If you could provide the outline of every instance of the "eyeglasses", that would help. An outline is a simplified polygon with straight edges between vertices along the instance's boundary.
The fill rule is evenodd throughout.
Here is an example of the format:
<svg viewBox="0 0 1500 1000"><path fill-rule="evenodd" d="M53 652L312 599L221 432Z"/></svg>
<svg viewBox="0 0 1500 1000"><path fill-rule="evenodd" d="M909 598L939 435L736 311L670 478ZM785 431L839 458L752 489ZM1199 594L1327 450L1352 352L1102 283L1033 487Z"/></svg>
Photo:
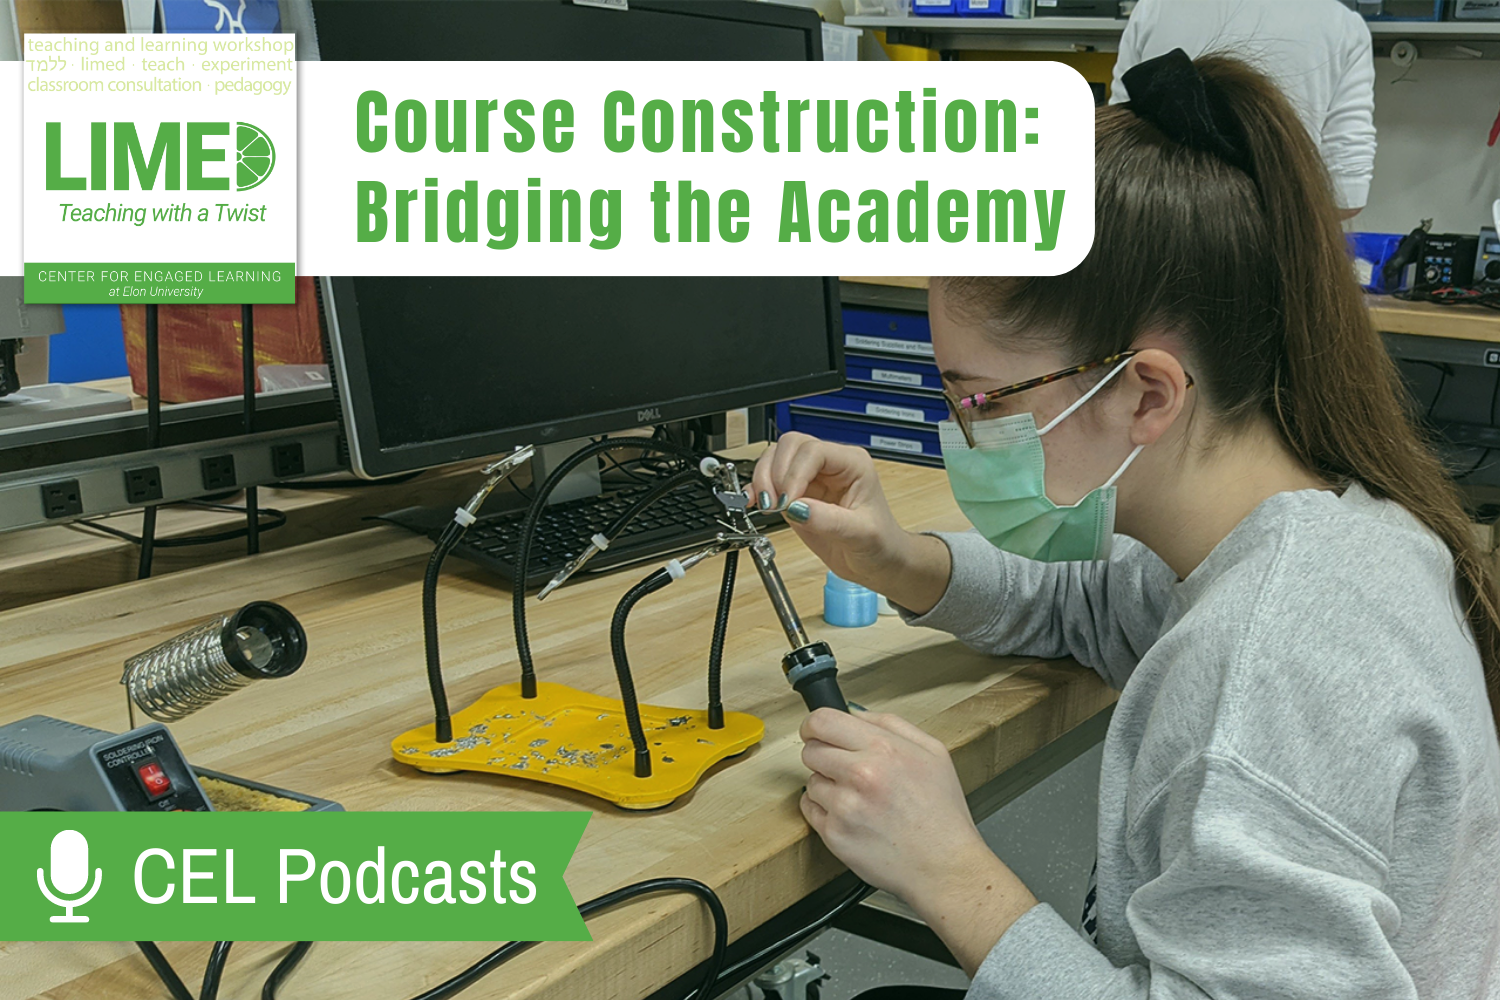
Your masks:
<svg viewBox="0 0 1500 1000"><path fill-rule="evenodd" d="M969 447L976 447L971 425L981 414L982 408L1002 398L1104 367L1117 364L1134 356L1138 351L1130 350L1090 363L1065 369L997 389L961 397L945 389L944 395L951 416L962 432ZM1194 381L1189 374L1185 382L1190 388Z"/></svg>

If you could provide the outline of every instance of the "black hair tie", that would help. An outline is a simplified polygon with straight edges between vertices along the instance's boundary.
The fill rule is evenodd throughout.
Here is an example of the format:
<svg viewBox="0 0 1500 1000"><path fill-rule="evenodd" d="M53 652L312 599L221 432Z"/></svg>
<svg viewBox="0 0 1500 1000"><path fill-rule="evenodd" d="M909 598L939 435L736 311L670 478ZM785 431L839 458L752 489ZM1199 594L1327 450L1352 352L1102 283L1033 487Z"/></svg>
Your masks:
<svg viewBox="0 0 1500 1000"><path fill-rule="evenodd" d="M1214 155L1254 177L1254 166L1242 124L1219 90L1205 81L1185 51L1179 47L1163 55L1141 62L1125 72L1121 78L1130 96L1127 106L1140 117L1150 122L1175 142Z"/></svg>

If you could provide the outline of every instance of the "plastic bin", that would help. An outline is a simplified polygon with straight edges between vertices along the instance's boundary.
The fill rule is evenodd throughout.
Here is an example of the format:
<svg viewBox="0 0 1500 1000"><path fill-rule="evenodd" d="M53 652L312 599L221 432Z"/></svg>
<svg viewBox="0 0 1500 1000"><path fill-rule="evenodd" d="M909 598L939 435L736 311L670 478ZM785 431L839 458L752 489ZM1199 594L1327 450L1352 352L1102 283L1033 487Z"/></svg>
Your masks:
<svg viewBox="0 0 1500 1000"><path fill-rule="evenodd" d="M847 352L845 358L846 378L849 382L888 386L911 390L943 391L943 383L935 365L924 361Z"/></svg>
<svg viewBox="0 0 1500 1000"><path fill-rule="evenodd" d="M894 423L936 424L949 418L947 404L941 397L929 394L886 392L873 387L859 386L848 386L837 393L820 394L802 398L795 403L799 408L841 412Z"/></svg>
<svg viewBox="0 0 1500 1000"><path fill-rule="evenodd" d="M824 61L859 61L859 41L864 29L843 26L825 22L822 26L823 54Z"/></svg>
<svg viewBox="0 0 1500 1000"><path fill-rule="evenodd" d="M842 314L846 348L851 350L932 358L930 323L927 314L845 307Z"/></svg>
<svg viewBox="0 0 1500 1000"><path fill-rule="evenodd" d="M1352 258L1357 280L1368 291L1380 294L1387 294L1404 289L1406 285L1406 273L1399 274L1396 287L1386 287L1381 267L1394 254L1402 239L1400 234L1356 232L1347 234L1346 240Z"/></svg>
<svg viewBox="0 0 1500 1000"><path fill-rule="evenodd" d="M796 430L828 441L850 444L865 448L878 457L929 465L941 465L941 450L937 431L929 426L917 424L893 426L860 419L806 410L798 403L781 403L776 406L776 424L780 431Z"/></svg>

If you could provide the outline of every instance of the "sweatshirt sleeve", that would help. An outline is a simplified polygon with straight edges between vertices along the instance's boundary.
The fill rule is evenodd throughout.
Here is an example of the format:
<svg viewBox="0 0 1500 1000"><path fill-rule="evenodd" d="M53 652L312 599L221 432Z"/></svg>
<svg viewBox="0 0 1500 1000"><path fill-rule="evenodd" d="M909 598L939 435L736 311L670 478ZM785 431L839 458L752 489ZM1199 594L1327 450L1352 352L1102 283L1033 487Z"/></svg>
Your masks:
<svg viewBox="0 0 1500 1000"><path fill-rule="evenodd" d="M1098 672L1112 686L1119 688L1160 633L1175 576L1156 555L1136 540L1116 534L1111 559L1101 562L1041 562L1002 552L977 533L936 533L953 555L949 584L941 600L924 616L901 612L908 623L949 632L972 648L995 655L1024 655L1051 658L1070 656Z"/></svg>
<svg viewBox="0 0 1500 1000"><path fill-rule="evenodd" d="M1155 15L1155 6L1148 0L1142 0L1132 12L1122 33L1114 66L1109 103L1116 104L1127 102L1130 98L1122 79L1125 72L1142 61L1143 37L1149 28L1148 21Z"/></svg>
<svg viewBox="0 0 1500 1000"><path fill-rule="evenodd" d="M1145 808L1162 810L1161 874L1134 892L1125 911L1145 961L1117 968L1045 905L1033 908L1008 930L978 969L968 1000L1189 1000L1258 997L1311 1000L1334 996L1416 1000L1415 986L1390 943L1402 921L1394 902L1381 890L1387 871L1384 858L1239 759L1205 752L1183 764Z"/></svg>
<svg viewBox="0 0 1500 1000"><path fill-rule="evenodd" d="M1335 85L1320 138L1320 148L1331 178L1336 198L1341 208L1358 209L1366 205L1373 176L1377 139L1373 120L1375 72L1370 31L1362 18L1352 12L1347 12L1342 71Z"/></svg>

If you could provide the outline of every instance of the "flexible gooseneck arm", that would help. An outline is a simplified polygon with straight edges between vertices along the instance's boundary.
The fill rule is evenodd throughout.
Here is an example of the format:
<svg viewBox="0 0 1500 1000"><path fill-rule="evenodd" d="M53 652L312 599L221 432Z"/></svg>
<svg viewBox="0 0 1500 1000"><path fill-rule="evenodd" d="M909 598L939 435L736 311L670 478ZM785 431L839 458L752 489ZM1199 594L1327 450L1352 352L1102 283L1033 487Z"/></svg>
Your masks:
<svg viewBox="0 0 1500 1000"><path fill-rule="evenodd" d="M424 575L422 599L425 657L430 692L434 706L435 740L444 744L453 742L451 719L441 668L437 611L437 584L443 563L449 553L459 542L494 488L532 456L534 449L529 444L480 470L488 478L467 504L455 510L454 517L444 528L430 558Z"/></svg>

